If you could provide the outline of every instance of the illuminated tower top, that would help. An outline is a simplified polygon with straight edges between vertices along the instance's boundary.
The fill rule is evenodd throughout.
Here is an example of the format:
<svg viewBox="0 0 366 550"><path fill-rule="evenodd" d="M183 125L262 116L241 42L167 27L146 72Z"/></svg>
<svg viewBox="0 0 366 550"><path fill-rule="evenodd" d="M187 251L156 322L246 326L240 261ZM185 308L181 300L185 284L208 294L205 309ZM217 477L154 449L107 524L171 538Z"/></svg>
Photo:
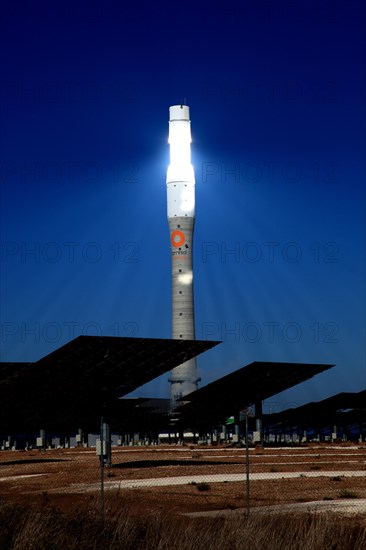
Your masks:
<svg viewBox="0 0 366 550"><path fill-rule="evenodd" d="M189 107L185 105L177 105L169 108L170 117L169 123L170 164L167 173L167 183L169 188L168 199L168 218L178 216L195 217L195 179L193 167L191 163L191 129L189 115Z"/></svg>

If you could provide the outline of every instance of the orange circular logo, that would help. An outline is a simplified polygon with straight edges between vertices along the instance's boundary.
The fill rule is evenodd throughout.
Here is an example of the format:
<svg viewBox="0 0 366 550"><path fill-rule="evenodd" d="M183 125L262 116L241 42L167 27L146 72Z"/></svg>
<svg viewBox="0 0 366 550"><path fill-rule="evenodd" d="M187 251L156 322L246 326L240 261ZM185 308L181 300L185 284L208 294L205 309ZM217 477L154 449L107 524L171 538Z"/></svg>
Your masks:
<svg viewBox="0 0 366 550"><path fill-rule="evenodd" d="M181 247L185 242L185 237L183 232L179 230L174 230L171 234L171 242L172 246L177 247Z"/></svg>

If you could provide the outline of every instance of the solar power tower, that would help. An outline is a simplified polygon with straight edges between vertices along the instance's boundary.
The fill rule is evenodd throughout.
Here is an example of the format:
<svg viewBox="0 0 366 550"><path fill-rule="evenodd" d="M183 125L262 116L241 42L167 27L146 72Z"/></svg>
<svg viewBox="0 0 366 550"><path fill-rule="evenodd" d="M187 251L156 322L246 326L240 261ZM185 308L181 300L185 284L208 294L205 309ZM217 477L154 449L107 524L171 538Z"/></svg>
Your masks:
<svg viewBox="0 0 366 550"><path fill-rule="evenodd" d="M195 215L195 177L191 159L190 143L191 138L190 114L188 105L176 105L170 107L169 129L170 163L167 173L167 211L170 235L172 266L172 338L177 339L195 340L193 285L193 260L192 250ZM196 359L192 358L172 370L170 380L172 409L174 409L178 400L183 396L196 390L199 379L197 375Z"/></svg>

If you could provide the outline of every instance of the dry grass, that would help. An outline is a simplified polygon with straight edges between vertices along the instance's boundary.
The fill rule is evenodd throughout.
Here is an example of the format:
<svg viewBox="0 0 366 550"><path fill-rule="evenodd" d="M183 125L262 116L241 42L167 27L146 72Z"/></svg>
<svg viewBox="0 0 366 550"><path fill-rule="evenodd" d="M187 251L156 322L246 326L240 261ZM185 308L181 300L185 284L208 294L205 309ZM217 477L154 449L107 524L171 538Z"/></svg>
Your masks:
<svg viewBox="0 0 366 550"><path fill-rule="evenodd" d="M150 550L201 550L210 549L235 550L360 550L366 548L366 520L360 516L342 517L330 514L252 515L248 518L243 515L226 518L191 518L168 515L138 516L131 514L128 505L106 509L106 520L102 524L95 510L66 512L62 513L46 505L38 509L22 506L2 504L0 508L0 550L123 550L127 549Z"/></svg>
<svg viewBox="0 0 366 550"><path fill-rule="evenodd" d="M363 471L366 447L359 449L352 447L339 450L326 447L322 450L322 462L318 461L318 449L302 449L289 455L287 449L261 451L261 455L250 454L251 472L278 472L274 479L252 480L250 487L251 514L248 519L241 510L245 510L246 483L225 480L226 474L244 472L244 458L240 450L222 448L212 449L166 449L115 449L113 468L106 471L105 522L100 521L99 465L94 452L88 449L53 450L41 455L37 452L19 453L4 452L1 456L0 468L3 502L0 506L0 550L172 550L349 550L364 550L366 546L366 517L320 512L269 513L262 506L285 505L290 503L335 500L334 511L338 501L351 497L366 498L365 478L342 475L349 470ZM117 483L131 480L183 476L186 484L122 489ZM188 517L181 514L219 510L229 511L228 515L215 513L214 517ZM198 481L197 474L223 474L222 482ZM286 478L286 472L303 471L298 477ZM320 469L319 476L312 477L308 471ZM115 489L108 489L109 482L117 482Z"/></svg>

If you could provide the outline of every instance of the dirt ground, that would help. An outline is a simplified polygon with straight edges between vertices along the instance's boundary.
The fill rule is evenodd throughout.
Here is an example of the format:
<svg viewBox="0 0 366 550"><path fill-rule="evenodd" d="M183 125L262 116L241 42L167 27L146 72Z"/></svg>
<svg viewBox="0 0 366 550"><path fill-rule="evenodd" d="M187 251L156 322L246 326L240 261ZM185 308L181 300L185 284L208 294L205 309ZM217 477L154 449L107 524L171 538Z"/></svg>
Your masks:
<svg viewBox="0 0 366 550"><path fill-rule="evenodd" d="M181 513L226 509L246 508L246 456L244 448L218 446L213 447L186 446L113 447L113 466L104 470L105 508L127 506L132 513L168 512ZM298 447L249 449L249 487L251 508L283 504L316 501L338 501L342 499L366 499L366 444L314 444ZM0 500L7 502L31 503L37 506L47 504L59 509L97 509L100 505L100 464L94 448L78 448L72 449L52 449L45 451L0 451Z"/></svg>

